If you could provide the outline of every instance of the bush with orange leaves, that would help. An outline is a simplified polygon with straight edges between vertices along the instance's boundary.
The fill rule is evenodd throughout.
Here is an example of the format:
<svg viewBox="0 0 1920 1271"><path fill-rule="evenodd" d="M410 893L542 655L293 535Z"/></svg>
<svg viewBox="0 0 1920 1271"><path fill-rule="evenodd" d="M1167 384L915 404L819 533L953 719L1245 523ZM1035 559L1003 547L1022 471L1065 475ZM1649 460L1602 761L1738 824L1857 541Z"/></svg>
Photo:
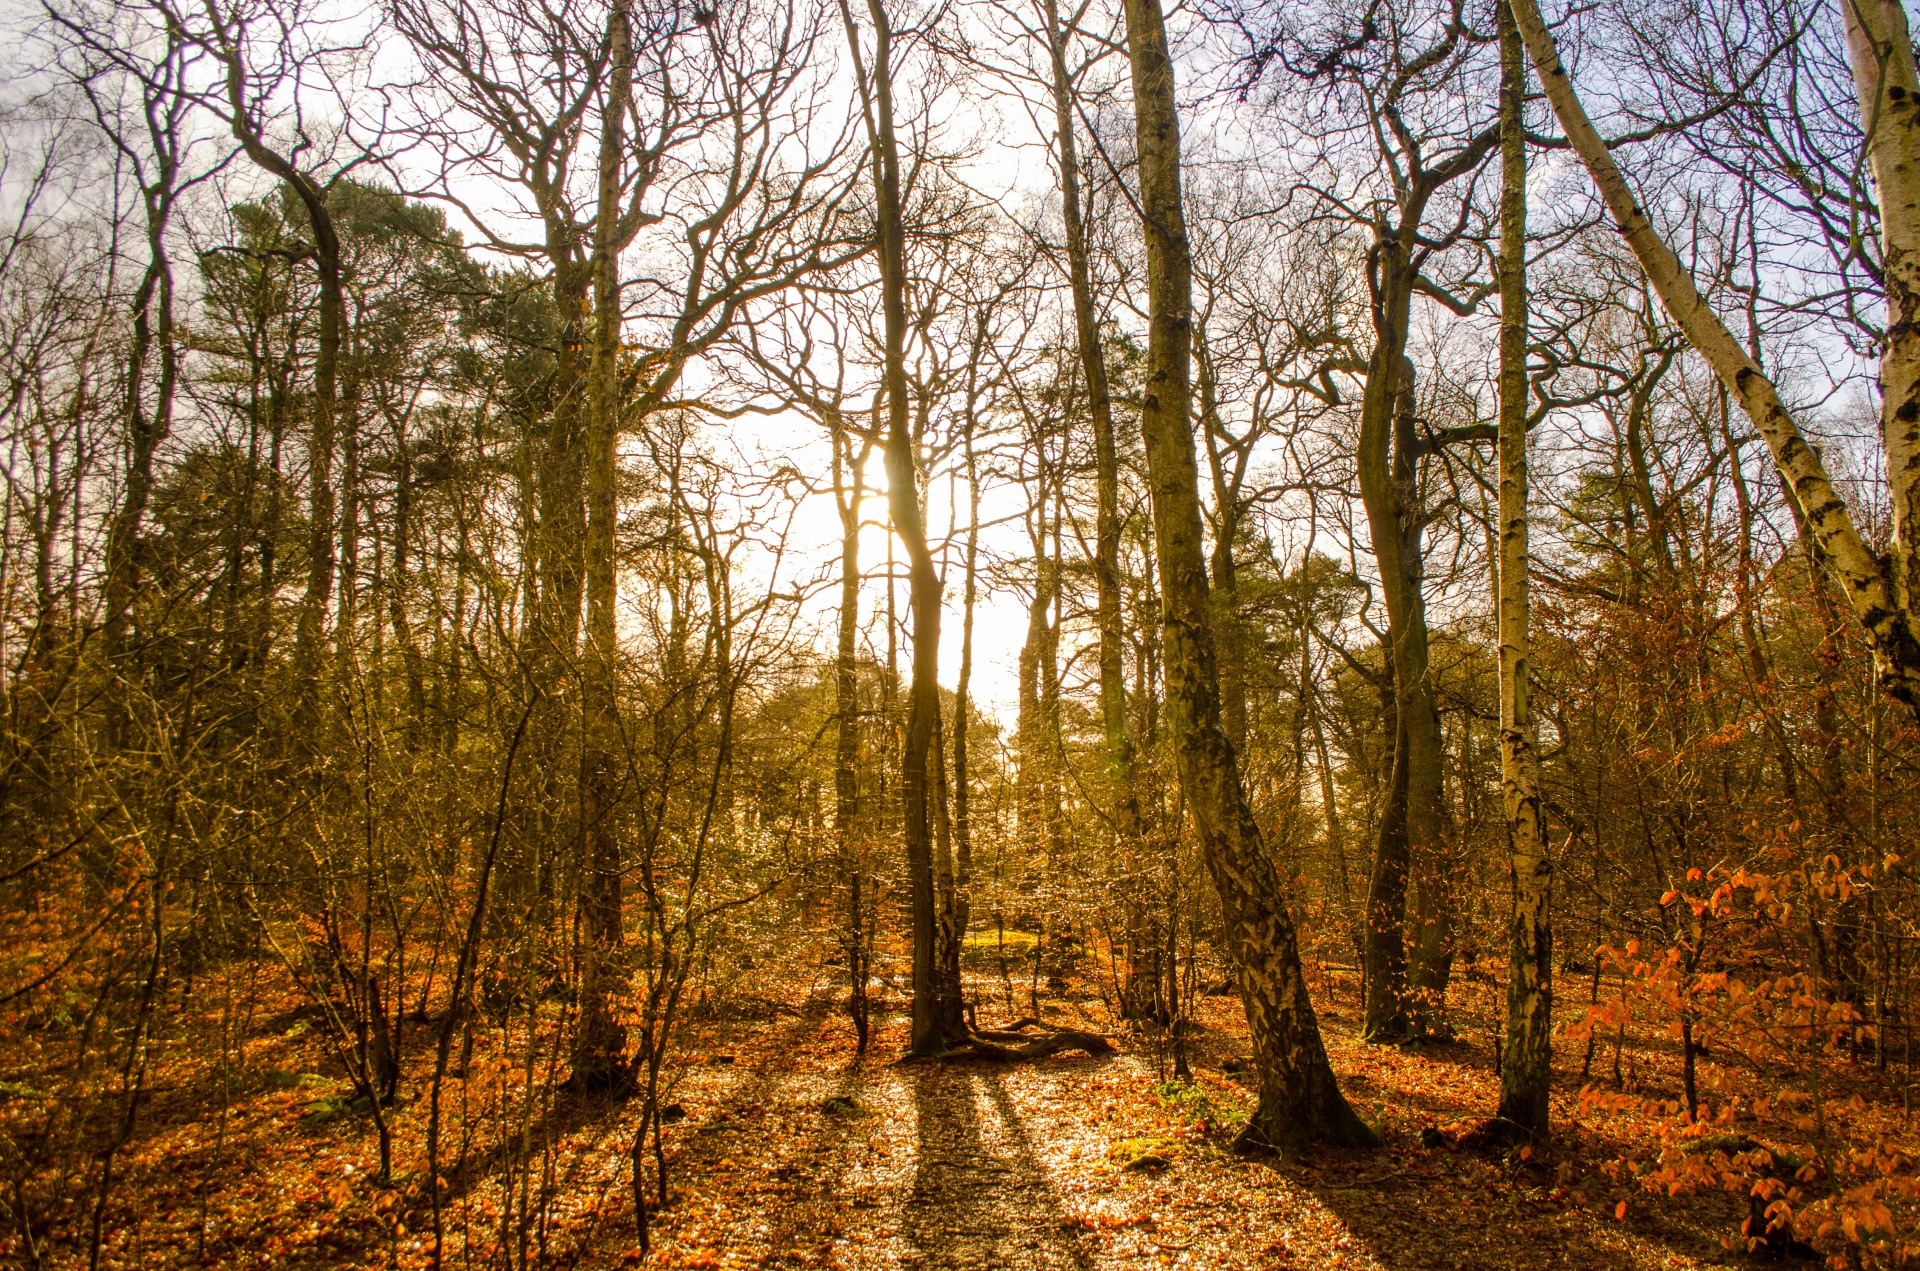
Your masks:
<svg viewBox="0 0 1920 1271"><path fill-rule="evenodd" d="M1880 1026L1866 1017L1858 984L1830 970L1837 940L1900 859L1847 867L1832 855L1765 872L1728 864L1694 869L1660 900L1665 948L1644 952L1638 940L1600 951L1618 989L1565 1031L1568 1042L1589 1044L1611 1039L1615 1046L1616 1090L1583 1089L1581 1113L1652 1117L1659 1145L1651 1160L1622 1159L1613 1168L1650 1193L1672 1197L1716 1191L1746 1196L1747 1214L1722 1240L1729 1250L1817 1253L1835 1268L1891 1268L1920 1264L1920 1175L1907 1117L1906 1088L1887 1070ZM1665 1097L1658 1071L1619 1073L1619 1048L1633 1022L1655 1020L1662 1028L1635 1030L1655 1064L1672 1052L1652 1030L1678 1043L1680 1099Z"/></svg>

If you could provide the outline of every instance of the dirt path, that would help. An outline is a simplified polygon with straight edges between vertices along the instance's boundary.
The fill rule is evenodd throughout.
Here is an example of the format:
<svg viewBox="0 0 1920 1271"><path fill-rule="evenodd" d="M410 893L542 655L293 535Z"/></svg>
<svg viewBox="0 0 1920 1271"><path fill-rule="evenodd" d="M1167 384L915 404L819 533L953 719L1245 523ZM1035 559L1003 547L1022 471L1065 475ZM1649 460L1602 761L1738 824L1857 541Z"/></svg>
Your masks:
<svg viewBox="0 0 1920 1271"><path fill-rule="evenodd" d="M1048 1170L1009 1092L1007 1075L995 1070L920 1068L900 1073L890 1081L873 1083L868 1095L883 1107L889 1127L899 1123L903 1103L912 1120L907 1160L874 1180L884 1199L876 1208L877 1226L896 1233L886 1241L875 1240L852 1250L851 1265L897 1265L933 1268L1062 1268L1091 1266L1090 1257L1067 1227L1060 1183Z"/></svg>
<svg viewBox="0 0 1920 1271"><path fill-rule="evenodd" d="M686 1212L669 1216L686 1265L702 1265L706 1253L720 1265L1046 1269L1092 1267L1095 1261L1065 1199L1074 1182L1059 1172L1057 1141L1037 1142L1035 1121L1020 1106L1035 1081L1052 1086L1066 1075L1015 1074L978 1066L924 1065L839 1074L741 1072L737 1081L714 1083L717 1102L681 1159ZM1074 1065L1088 1081L1107 1080L1088 1063ZM732 1191L749 1204L708 1200Z"/></svg>

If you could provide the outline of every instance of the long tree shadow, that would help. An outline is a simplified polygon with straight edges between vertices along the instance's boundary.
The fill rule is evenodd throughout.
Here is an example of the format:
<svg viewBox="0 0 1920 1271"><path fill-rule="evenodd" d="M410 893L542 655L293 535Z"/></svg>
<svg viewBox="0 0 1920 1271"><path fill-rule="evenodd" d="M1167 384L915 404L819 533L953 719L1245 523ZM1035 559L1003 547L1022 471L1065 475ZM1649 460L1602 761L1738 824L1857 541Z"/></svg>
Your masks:
<svg viewBox="0 0 1920 1271"><path fill-rule="evenodd" d="M585 1156L604 1151L610 1138L617 1138L623 1149L630 1140L633 1116L640 1103L599 1094L573 1094L562 1088L538 1091L536 1107L525 1129L509 1124L494 1124L492 1139L476 1150L466 1150L465 1136L455 1141L455 1158L442 1166L447 1179L441 1193L443 1205L456 1204L490 1181L497 1181L504 1165L513 1164L523 1168L528 1159L535 1159L570 1140L575 1140L564 1169L576 1169ZM741 1084L727 1094L728 1103L752 1105L774 1087L777 1079L771 1072L747 1071ZM803 1017L778 1028L778 1036L790 1041L814 1025L812 1020ZM563 1174L561 1182L573 1181Z"/></svg>
<svg viewBox="0 0 1920 1271"><path fill-rule="evenodd" d="M933 1066L902 1073L912 1092L916 1115L914 1184L902 1213L902 1234L916 1266L931 1268L1089 1268L1093 1262L1066 1226L1057 1191L1035 1154L1032 1141L997 1072L957 1066ZM990 1106L983 1116L982 1094Z"/></svg>
<svg viewBox="0 0 1920 1271"><path fill-rule="evenodd" d="M1497 1271L1514 1266L1515 1251L1526 1249L1529 1266L1585 1271L1673 1263L1712 1264L1723 1261L1716 1235L1737 1220L1740 1203L1709 1192L1679 1212L1636 1205L1631 1223L1619 1226L1597 1214L1611 1205L1575 1205L1554 1196L1554 1162L1565 1161L1588 1179L1621 1147L1562 1139L1542 1162L1524 1163L1514 1154L1496 1150L1422 1151L1395 1140L1381 1153L1319 1151L1304 1175L1271 1160L1255 1166L1273 1171L1281 1188L1304 1193L1326 1209L1387 1271Z"/></svg>

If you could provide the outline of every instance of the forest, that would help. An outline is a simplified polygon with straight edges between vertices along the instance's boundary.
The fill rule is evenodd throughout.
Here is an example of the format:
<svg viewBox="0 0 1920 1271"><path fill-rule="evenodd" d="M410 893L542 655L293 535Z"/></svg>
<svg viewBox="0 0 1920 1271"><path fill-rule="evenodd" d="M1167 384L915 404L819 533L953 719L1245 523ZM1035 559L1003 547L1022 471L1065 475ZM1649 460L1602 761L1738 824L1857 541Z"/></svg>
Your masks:
<svg viewBox="0 0 1920 1271"><path fill-rule="evenodd" d="M1920 644L1920 72L1903 0L8 0L0 24L0 1264L23 1268L1620 1268L1920 1266L1920 1130L1911 1123L1920 1004Z"/></svg>

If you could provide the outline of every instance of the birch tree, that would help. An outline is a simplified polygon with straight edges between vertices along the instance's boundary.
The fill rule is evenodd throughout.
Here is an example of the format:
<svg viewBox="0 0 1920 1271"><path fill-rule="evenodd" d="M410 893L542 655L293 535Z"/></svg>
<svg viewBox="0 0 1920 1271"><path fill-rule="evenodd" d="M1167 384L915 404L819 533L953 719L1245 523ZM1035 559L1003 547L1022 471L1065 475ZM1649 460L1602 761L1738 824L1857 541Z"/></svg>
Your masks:
<svg viewBox="0 0 1920 1271"><path fill-rule="evenodd" d="M1572 147L1598 188L1610 214L1668 312L1749 416L1770 448L1778 473L1871 642L1884 689L1920 715L1920 632L1916 632L1913 538L1920 528L1920 337L1913 324L1920 315L1920 295L1912 287L1920 272L1920 139L1916 139L1915 61L1904 9L1898 0L1838 0L1848 13L1849 43L1881 209L1881 232L1890 323L1881 358L1882 422L1894 516L1891 548L1884 562L1870 547L1821 459L1771 380L1702 294L1691 274L1660 233L1586 110L1536 0L1513 0L1513 11L1545 93Z"/></svg>
<svg viewBox="0 0 1920 1271"><path fill-rule="evenodd" d="M1499 557L1497 570L1501 783L1511 856L1512 897L1507 1015L1498 1118L1519 1136L1543 1140L1549 1128L1552 1010L1551 863L1542 816L1535 731L1529 702L1531 663L1527 430L1529 410L1527 367L1527 161L1524 111L1525 65L1519 32L1507 5L1496 5L1501 47L1501 140L1499 398Z"/></svg>

